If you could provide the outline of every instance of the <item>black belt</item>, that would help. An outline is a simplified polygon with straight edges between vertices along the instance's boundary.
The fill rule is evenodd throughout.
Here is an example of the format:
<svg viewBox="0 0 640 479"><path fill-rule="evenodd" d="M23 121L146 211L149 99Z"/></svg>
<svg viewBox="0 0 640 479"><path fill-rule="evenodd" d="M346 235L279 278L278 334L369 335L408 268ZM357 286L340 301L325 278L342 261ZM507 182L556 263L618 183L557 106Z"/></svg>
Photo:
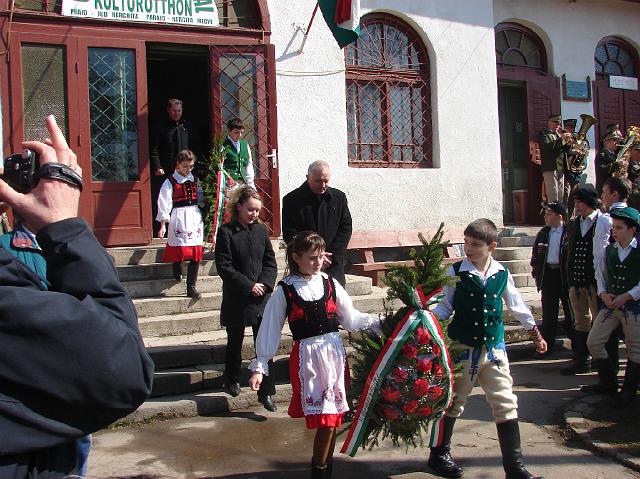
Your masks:
<svg viewBox="0 0 640 479"><path fill-rule="evenodd" d="M560 264L556 264L546 263L546 267L553 270L557 270L560 269Z"/></svg>

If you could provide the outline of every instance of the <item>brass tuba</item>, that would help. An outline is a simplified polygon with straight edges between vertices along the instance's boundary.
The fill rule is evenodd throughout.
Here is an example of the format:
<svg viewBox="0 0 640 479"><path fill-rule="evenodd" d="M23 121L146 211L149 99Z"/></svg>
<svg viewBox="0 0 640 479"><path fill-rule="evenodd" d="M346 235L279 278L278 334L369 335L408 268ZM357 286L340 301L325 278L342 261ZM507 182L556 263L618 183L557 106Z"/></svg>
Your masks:
<svg viewBox="0 0 640 479"><path fill-rule="evenodd" d="M572 147L567 157L567 165L569 170L573 173L580 174L586 169L588 156L590 148L590 144L586 138L587 133L592 126L598 123L598 120L593 116L586 114L581 114L580 116L582 123L578 132L573 134L570 141L567 143Z"/></svg>
<svg viewBox="0 0 640 479"><path fill-rule="evenodd" d="M640 141L640 127L630 126L627 130L627 135L624 143L619 150L616 157L616 163L618 163L618 167L617 171L613 172L611 176L623 177L627 177L627 172L631 151Z"/></svg>

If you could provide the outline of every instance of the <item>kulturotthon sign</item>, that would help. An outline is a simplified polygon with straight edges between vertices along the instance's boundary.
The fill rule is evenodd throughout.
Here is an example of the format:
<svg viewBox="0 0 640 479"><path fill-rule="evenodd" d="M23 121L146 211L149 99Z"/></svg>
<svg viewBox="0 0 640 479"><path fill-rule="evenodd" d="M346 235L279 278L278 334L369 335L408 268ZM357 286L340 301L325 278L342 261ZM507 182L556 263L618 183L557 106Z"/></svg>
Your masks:
<svg viewBox="0 0 640 479"><path fill-rule="evenodd" d="M203 26L219 26L218 12L214 0L63 0L62 9L62 15L85 18L152 23L164 23Z"/></svg>

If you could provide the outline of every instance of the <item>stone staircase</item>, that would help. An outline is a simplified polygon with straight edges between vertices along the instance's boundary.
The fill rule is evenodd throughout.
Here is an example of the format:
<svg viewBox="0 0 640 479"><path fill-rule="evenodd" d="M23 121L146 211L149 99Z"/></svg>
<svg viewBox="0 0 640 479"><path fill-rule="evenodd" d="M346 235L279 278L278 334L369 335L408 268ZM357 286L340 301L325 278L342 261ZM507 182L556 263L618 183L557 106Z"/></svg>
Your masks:
<svg viewBox="0 0 640 479"><path fill-rule="evenodd" d="M256 404L256 395L246 388L249 375L246 366L254 356L251 329L247 327L243 349L243 393L235 399L223 392L224 355L226 342L226 333L220 324L220 312L222 281L217 275L213 255L208 252L201 263L198 289L203 295L199 301L187 297L185 280L178 284L172 277L171 265L161 263L164 244L157 241L145 247L110 248L109 252L114 259L119 276L133 300L138 312L140 329L146 346L156 366L152 396L140 409L120 422L124 424L138 423L161 418L219 413ZM534 231L526 228L507 228L502 231L495 257L509 268L525 299L536 313L540 311L539 296L533 284L530 274L529 260ZM383 288L372 286L370 278L347 275L347 291L360 311L376 314L384 310L383 302L386 292ZM274 360L276 382L288 383L288 357L292 344L290 332L285 328L278 355ZM507 341L511 343L526 339L526 333L506 315ZM284 253L278 247L278 242L274 241L280 277L284 270ZM286 401L290 395L290 388L279 386L276 401ZM345 346L349 346L349 336L344 332Z"/></svg>

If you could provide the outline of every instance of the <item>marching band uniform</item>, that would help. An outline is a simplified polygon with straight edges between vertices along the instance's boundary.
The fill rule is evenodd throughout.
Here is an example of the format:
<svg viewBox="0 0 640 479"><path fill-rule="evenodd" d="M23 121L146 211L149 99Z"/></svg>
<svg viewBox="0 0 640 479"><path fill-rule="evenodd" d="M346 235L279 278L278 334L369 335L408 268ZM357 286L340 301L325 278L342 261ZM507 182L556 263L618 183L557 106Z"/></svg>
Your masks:
<svg viewBox="0 0 640 479"><path fill-rule="evenodd" d="M168 222L168 238L163 257L163 262L172 262L174 277L178 282L182 279L181 266L182 261L189 260L187 279L187 293L189 297L199 298L200 294L195 289L198 273L199 263L202 259L203 251L203 222L198 203L198 187L196 179L191 172L185 177L176 171L162 185L158 199L158 211L157 220Z"/></svg>
<svg viewBox="0 0 640 479"><path fill-rule="evenodd" d="M566 153L570 149L570 145L565 145L562 138L557 131L547 128L543 128L538 134L537 141L539 146L540 152L541 165L547 198L547 202L558 202L563 204L567 203L567 197L564 186L564 167L566 159ZM548 120L556 119L561 122L561 117L556 115L551 115Z"/></svg>
<svg viewBox="0 0 640 479"><path fill-rule="evenodd" d="M225 149L224 169L232 178L236 183L241 181L255 190L254 176L255 176L252 159L251 151L247 141L243 140L234 141L228 136L224 143Z"/></svg>

